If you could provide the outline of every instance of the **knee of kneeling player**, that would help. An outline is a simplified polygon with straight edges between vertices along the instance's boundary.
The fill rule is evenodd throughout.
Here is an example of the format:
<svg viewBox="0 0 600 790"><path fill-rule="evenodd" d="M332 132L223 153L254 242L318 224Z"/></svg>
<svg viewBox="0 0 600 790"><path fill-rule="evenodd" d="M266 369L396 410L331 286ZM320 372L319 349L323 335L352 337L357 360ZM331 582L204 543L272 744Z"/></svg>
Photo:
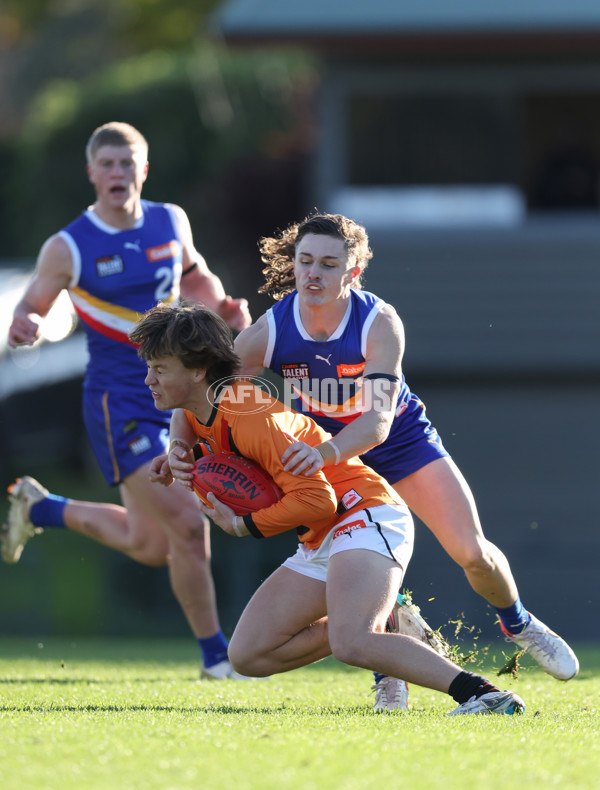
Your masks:
<svg viewBox="0 0 600 790"><path fill-rule="evenodd" d="M270 674L270 670L266 667L264 657L256 653L250 649L246 649L232 641L228 648L228 658L235 671L243 675L250 677L263 677Z"/></svg>
<svg viewBox="0 0 600 790"><path fill-rule="evenodd" d="M341 662L353 666L362 666L363 660L361 645L361 641L356 635L352 636L347 633L336 633L335 629L332 631L330 623L329 634L330 647L334 657Z"/></svg>

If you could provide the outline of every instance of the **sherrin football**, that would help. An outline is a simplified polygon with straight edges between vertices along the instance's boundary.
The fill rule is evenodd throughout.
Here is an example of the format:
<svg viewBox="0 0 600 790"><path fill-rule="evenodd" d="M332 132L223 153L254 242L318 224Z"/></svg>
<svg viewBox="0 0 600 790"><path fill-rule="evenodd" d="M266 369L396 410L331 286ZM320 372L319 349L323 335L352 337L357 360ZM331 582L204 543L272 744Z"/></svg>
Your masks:
<svg viewBox="0 0 600 790"><path fill-rule="evenodd" d="M242 516L269 506L280 500L281 491L269 474L252 460L235 454L223 452L204 456L195 462L192 482L194 490L201 500L210 506L205 497L210 492L214 493L218 500L232 508L237 515Z"/></svg>

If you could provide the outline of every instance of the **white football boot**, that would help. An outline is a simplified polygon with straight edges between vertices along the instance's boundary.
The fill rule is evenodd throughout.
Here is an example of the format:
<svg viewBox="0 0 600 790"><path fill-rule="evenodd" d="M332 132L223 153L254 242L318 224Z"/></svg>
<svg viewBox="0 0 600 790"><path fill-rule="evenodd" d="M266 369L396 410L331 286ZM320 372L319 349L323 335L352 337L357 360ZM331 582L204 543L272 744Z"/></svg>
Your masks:
<svg viewBox="0 0 600 790"><path fill-rule="evenodd" d="M525 704L519 696L509 691L497 691L484 694L478 698L473 697L453 710L447 715L476 714L522 714L525 710Z"/></svg>
<svg viewBox="0 0 600 790"><path fill-rule="evenodd" d="M432 629L420 614L420 610L407 595L399 594L396 602L386 624L386 631L411 636L430 646L440 655L452 659L450 647L440 633Z"/></svg>
<svg viewBox="0 0 600 790"><path fill-rule="evenodd" d="M49 492L33 478L27 476L18 479L8 488L10 505L8 514L7 525L1 539L1 553L3 561L10 564L18 562L27 541L33 536L42 532L42 528L34 526L31 522L29 516L32 505L48 496Z"/></svg>
<svg viewBox="0 0 600 790"><path fill-rule="evenodd" d="M514 642L531 656L545 672L557 679L567 681L576 675L579 670L579 662L574 652L564 640L531 614L531 620L521 633L515 635L510 633L501 624L501 629L509 641Z"/></svg>
<svg viewBox="0 0 600 790"><path fill-rule="evenodd" d="M215 680L265 680L269 678L254 678L242 675L235 671L229 660L225 659L209 667L201 666L200 679Z"/></svg>
<svg viewBox="0 0 600 790"><path fill-rule="evenodd" d="M399 594L386 623L386 633L396 633L411 636L428 645L441 655L447 658L451 658L451 651L449 646L438 632L433 631L420 614L419 608L413 603L409 596ZM375 698L374 711L402 710L408 709L408 685L406 681L374 672L375 682L371 689L375 692Z"/></svg>
<svg viewBox="0 0 600 790"><path fill-rule="evenodd" d="M408 710L408 684L403 680L375 673L375 683L372 687L372 691L375 691L375 697L374 710L378 712L396 710Z"/></svg>

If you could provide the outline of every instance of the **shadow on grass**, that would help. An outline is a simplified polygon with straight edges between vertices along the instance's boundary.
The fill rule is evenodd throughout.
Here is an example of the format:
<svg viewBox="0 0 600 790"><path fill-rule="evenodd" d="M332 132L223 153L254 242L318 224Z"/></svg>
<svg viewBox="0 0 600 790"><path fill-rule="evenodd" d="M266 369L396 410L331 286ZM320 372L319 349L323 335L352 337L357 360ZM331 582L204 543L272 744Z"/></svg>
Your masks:
<svg viewBox="0 0 600 790"><path fill-rule="evenodd" d="M0 678L0 685L39 685L58 686L81 685L107 686L124 685L139 683L159 683L170 682L174 680L178 683L181 682L199 682L197 677L189 678L176 678L178 679L159 677L112 679L80 678L33 678L17 677L15 678Z"/></svg>
<svg viewBox="0 0 600 790"><path fill-rule="evenodd" d="M189 667L199 664L200 657L196 647L187 639L160 640L108 638L104 639L92 638L75 639L64 637L41 639L18 637L3 638L0 650L0 659L9 660L18 666L19 660L43 662L44 670L37 668L36 674L42 674L46 671L61 674L57 667L64 662L73 669L76 662L79 666L95 663L106 663L122 667L135 663L173 668L179 666ZM173 679L159 676L117 679L73 678L27 678L22 676L15 678L0 678L0 684L25 684L29 683L61 685L86 684L113 684L165 682ZM600 672L600 644L573 645L580 662L579 680ZM494 679L510 651L499 649L487 654L483 660L474 664L464 664L463 668ZM331 657L302 669L315 674L327 672L348 673L367 671L342 664ZM532 672L542 672L530 656L524 655L519 662L519 676L523 677ZM198 676L186 678L191 682L198 682ZM150 670L154 673L161 670L154 667Z"/></svg>
<svg viewBox="0 0 600 790"><path fill-rule="evenodd" d="M101 662L109 661L116 664L121 664L139 661L146 663L177 664L194 661L198 656L198 650L192 639L143 639L111 637L95 638L43 637L34 638L20 637L3 637L0 649L0 659L56 661Z"/></svg>
<svg viewBox="0 0 600 790"><path fill-rule="evenodd" d="M295 713L297 708L296 704L275 704L271 706L258 706L226 705L220 704L200 706L174 705L148 705L84 704L80 705L66 704L39 704L33 705L25 704L0 705L0 713L47 713L51 714L68 712L75 713L97 713L101 714L110 713L169 713L192 714L196 715L207 714L222 716L232 715L237 716L241 715L254 716L260 715L269 716L279 713ZM372 716L373 712L370 707L358 706L327 706L326 710L328 715L348 717L348 715L359 715ZM320 705L319 709L323 711L325 707Z"/></svg>

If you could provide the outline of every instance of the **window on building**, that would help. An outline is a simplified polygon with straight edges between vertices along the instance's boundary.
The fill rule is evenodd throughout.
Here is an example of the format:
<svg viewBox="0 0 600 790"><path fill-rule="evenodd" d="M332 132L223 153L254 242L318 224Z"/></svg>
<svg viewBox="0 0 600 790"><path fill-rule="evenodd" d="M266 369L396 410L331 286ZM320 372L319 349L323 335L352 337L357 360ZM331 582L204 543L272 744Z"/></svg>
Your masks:
<svg viewBox="0 0 600 790"><path fill-rule="evenodd" d="M390 95L359 93L351 95L348 104L349 120L347 173L349 187L380 185L396 187L509 184L519 190L529 210L583 210L599 208L600 154L600 89L596 92L575 93L525 92L521 95L504 93L427 92Z"/></svg>

